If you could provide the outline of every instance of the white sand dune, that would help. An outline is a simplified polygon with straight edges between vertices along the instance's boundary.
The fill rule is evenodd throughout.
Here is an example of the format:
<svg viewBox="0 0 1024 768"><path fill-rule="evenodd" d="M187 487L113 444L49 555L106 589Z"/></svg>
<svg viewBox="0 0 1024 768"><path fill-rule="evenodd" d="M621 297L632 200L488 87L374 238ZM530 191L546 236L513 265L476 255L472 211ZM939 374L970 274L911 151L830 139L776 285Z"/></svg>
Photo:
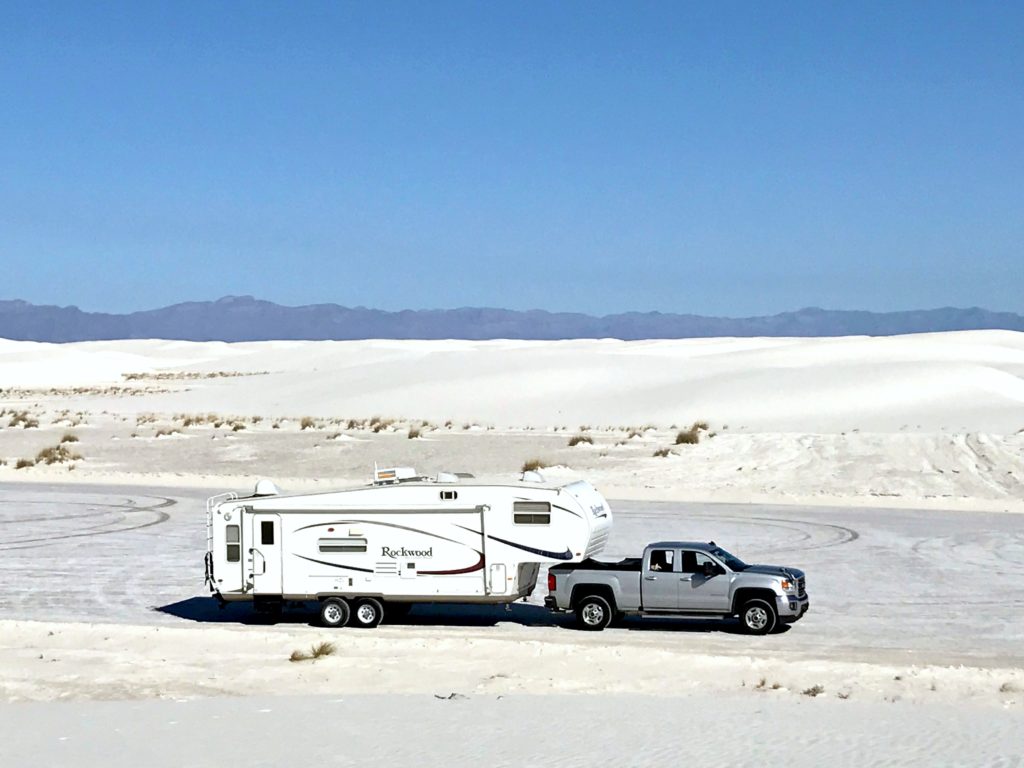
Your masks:
<svg viewBox="0 0 1024 768"><path fill-rule="evenodd" d="M412 341L208 343L149 341L92 342L62 345L0 341L0 408L38 416L39 429L0 429L0 479L58 481L70 479L65 465L16 470L17 461L52 445L71 423L79 426L75 480L222 487L254 474L275 477L293 489L363 482L375 461L409 464L425 471L450 469L505 476L533 456L567 468L561 474L586 476L618 498L751 501L1023 510L1024 495L1024 333L980 331L879 338L525 342ZM711 423L699 445L674 447L675 428L700 418ZM344 429L349 418L399 418L397 426L378 432ZM225 426L185 426L179 414L221 413ZM570 448L566 438L586 424L594 444ZM406 440L407 429L430 419L421 440ZM233 431L231 415L245 417L244 431ZM316 417L317 426L303 430L300 416ZM652 426L629 438L629 427ZM161 428L173 438L155 440Z"/></svg>
<svg viewBox="0 0 1024 768"><path fill-rule="evenodd" d="M680 423L702 418L758 431L807 432L947 430L1013 433L1024 426L1024 333L975 331L879 338L779 339L702 339L655 341L577 340L557 342L501 341L407 341L208 343L157 341L91 342L61 345L0 341L0 386L41 387L121 383L123 373L169 371L268 371L266 376L188 382L187 390L140 399L133 407L169 411L212 410L243 413L366 416L376 414L436 420L476 420L497 425Z"/></svg>

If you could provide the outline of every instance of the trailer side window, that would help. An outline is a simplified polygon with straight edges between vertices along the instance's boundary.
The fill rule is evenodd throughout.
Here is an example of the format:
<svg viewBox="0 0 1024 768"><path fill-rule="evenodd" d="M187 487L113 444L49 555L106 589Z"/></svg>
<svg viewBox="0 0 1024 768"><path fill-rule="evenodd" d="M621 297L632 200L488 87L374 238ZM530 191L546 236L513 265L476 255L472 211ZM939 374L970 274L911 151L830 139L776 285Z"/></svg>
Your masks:
<svg viewBox="0 0 1024 768"><path fill-rule="evenodd" d="M320 553L355 553L367 551L367 540L364 538L325 538L318 541L318 545Z"/></svg>
<svg viewBox="0 0 1024 768"><path fill-rule="evenodd" d="M226 528L226 554L228 562L240 562L240 527L237 525L228 525Z"/></svg>
<svg viewBox="0 0 1024 768"><path fill-rule="evenodd" d="M549 525L551 516L550 511L550 504L546 502L522 501L518 501L513 503L513 519L515 524L524 525Z"/></svg>
<svg viewBox="0 0 1024 768"><path fill-rule="evenodd" d="M261 543L264 545L274 545L274 521L261 521Z"/></svg>

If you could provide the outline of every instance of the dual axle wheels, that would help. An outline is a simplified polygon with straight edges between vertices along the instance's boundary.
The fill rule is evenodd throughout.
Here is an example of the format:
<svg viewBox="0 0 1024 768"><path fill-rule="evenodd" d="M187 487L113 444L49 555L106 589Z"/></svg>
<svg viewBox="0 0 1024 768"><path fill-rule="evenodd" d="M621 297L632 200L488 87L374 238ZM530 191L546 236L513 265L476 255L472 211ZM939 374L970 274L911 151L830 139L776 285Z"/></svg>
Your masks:
<svg viewBox="0 0 1024 768"><path fill-rule="evenodd" d="M373 628L380 624L383 618L384 610L380 601L374 598L366 597L357 599L351 602L343 598L329 598L321 602L320 611L320 621L326 627L335 628L349 625L361 628Z"/></svg>

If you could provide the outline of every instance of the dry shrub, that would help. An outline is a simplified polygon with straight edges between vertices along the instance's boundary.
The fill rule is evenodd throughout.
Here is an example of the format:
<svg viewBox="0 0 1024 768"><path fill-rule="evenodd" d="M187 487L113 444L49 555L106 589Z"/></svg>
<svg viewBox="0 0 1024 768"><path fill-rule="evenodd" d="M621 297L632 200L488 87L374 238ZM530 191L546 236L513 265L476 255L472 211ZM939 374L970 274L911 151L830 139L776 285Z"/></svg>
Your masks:
<svg viewBox="0 0 1024 768"><path fill-rule="evenodd" d="M679 431L676 436L675 443L676 445L689 444L695 444L699 443L700 436L699 431L691 427L690 429Z"/></svg>
<svg viewBox="0 0 1024 768"><path fill-rule="evenodd" d="M173 428L159 428L153 435L158 438L161 437L170 436L176 434L180 434L180 430Z"/></svg>
<svg viewBox="0 0 1024 768"><path fill-rule="evenodd" d="M60 463L64 463L82 458L80 455L73 452L63 444L41 450L37 455L35 461L37 463L49 465Z"/></svg>
<svg viewBox="0 0 1024 768"><path fill-rule="evenodd" d="M74 434L69 432L65 432L62 436L59 443L72 443L79 442L79 438Z"/></svg>
<svg viewBox="0 0 1024 768"><path fill-rule="evenodd" d="M668 457L671 453L670 449L666 448L662 448L655 451L654 450L653 457L662 457L660 458Z"/></svg>
<svg viewBox="0 0 1024 768"><path fill-rule="evenodd" d="M328 642L321 642L312 646L308 652L301 650L294 650L288 659L292 662L297 662L316 659L334 654L336 650L335 644Z"/></svg>
<svg viewBox="0 0 1024 768"><path fill-rule="evenodd" d="M20 469L29 468L35 465L35 461L31 459L19 458L15 465L15 469Z"/></svg>
<svg viewBox="0 0 1024 768"><path fill-rule="evenodd" d="M313 418L306 416L301 418L300 423L300 430L312 429L316 429L316 424Z"/></svg>
<svg viewBox="0 0 1024 768"><path fill-rule="evenodd" d="M236 432L242 431L246 429L246 425L240 421L236 421L231 424L231 431Z"/></svg>
<svg viewBox="0 0 1024 768"><path fill-rule="evenodd" d="M415 439L421 437L421 432L419 428L415 427L410 427L408 433L408 439Z"/></svg>
<svg viewBox="0 0 1024 768"><path fill-rule="evenodd" d="M39 428L39 420L32 416L27 411L13 412L8 423L8 427L21 427L25 429L35 428Z"/></svg>
<svg viewBox="0 0 1024 768"><path fill-rule="evenodd" d="M588 435L580 435L576 435L570 438L568 442L568 447L573 447L580 444L586 444L593 445L593 439Z"/></svg>
<svg viewBox="0 0 1024 768"><path fill-rule="evenodd" d="M526 460L522 466L522 472L533 471L548 467L550 465L544 460L537 458Z"/></svg>
<svg viewBox="0 0 1024 768"><path fill-rule="evenodd" d="M823 686L819 685L815 685L802 691L803 695L811 697L815 697L821 695L825 690Z"/></svg>

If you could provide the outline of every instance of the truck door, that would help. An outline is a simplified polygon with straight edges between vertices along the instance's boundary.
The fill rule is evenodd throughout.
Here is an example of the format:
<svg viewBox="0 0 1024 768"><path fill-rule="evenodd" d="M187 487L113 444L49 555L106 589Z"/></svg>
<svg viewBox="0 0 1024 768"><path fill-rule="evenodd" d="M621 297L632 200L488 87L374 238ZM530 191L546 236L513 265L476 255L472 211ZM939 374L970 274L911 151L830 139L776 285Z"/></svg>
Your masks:
<svg viewBox="0 0 1024 768"><path fill-rule="evenodd" d="M282 536L280 515L268 513L252 513L251 518L249 561L253 594L282 595Z"/></svg>
<svg viewBox="0 0 1024 768"><path fill-rule="evenodd" d="M728 611L730 580L721 565L704 552L683 550L681 554L682 571L679 582L679 606L682 611ZM712 564L714 572L710 575L705 575L705 564Z"/></svg>
<svg viewBox="0 0 1024 768"><path fill-rule="evenodd" d="M646 610L676 610L678 601L679 558L677 549L652 549L645 560L641 586L642 607Z"/></svg>

